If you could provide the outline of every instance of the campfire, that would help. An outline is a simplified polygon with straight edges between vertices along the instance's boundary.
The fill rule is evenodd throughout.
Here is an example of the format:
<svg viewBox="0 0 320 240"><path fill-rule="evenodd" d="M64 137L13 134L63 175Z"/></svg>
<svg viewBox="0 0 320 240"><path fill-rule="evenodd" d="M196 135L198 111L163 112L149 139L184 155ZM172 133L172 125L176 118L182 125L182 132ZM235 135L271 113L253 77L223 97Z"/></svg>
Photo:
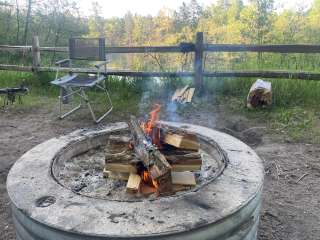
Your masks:
<svg viewBox="0 0 320 240"><path fill-rule="evenodd" d="M161 106L156 104L154 108L150 113L150 118L146 121L139 121L132 115L129 122L130 132L130 136L116 135L109 136L105 153L105 164L104 173L107 178L118 179L127 181L126 192L133 194L140 194L146 196L154 193L158 196L166 196L171 195L179 191L187 190L197 185L194 171L201 170L202 162L198 137L194 134L182 130L174 131L161 126L159 119L159 115L161 110Z"/></svg>

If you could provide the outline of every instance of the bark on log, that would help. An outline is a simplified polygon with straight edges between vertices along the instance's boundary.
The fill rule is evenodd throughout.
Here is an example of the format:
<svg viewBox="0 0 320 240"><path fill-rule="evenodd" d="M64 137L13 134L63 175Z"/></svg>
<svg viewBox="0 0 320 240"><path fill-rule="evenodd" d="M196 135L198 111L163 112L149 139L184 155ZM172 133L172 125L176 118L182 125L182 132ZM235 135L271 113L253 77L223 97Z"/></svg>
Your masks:
<svg viewBox="0 0 320 240"><path fill-rule="evenodd" d="M112 135L110 136L109 136L105 150L105 162L106 164L111 163L124 163L129 164L134 158L132 149L129 148L129 146L131 138L127 136L124 136Z"/></svg>
<svg viewBox="0 0 320 240"><path fill-rule="evenodd" d="M136 157L140 159L144 164L147 170L148 170L153 181L157 181L158 185L157 193L160 195L166 195L172 193L171 168L170 164L168 163L166 159L160 151L153 145L147 140L143 131L139 125L137 119L132 115L129 124L133 136L133 140L134 150L136 154Z"/></svg>
<svg viewBox="0 0 320 240"><path fill-rule="evenodd" d="M149 155L148 150L152 148L151 144L149 144L145 136L143 131L139 125L136 118L132 115L129 123L128 123L130 127L131 133L132 131L134 150L135 152L137 157L144 163L146 168L149 168L149 166L153 165L152 158L151 160ZM149 148L147 151L147 147Z"/></svg>
<svg viewBox="0 0 320 240"><path fill-rule="evenodd" d="M133 154L131 150L124 150L124 151L117 153L111 153L107 151L105 151L105 162L106 164L111 163L118 163L131 164L129 163L133 162L134 158Z"/></svg>
<svg viewBox="0 0 320 240"><path fill-rule="evenodd" d="M168 155L170 156L166 156L167 161L171 164L176 164L195 165L202 165L202 161L201 157L194 158L192 157L188 157L176 155L175 156L171 155L172 156Z"/></svg>

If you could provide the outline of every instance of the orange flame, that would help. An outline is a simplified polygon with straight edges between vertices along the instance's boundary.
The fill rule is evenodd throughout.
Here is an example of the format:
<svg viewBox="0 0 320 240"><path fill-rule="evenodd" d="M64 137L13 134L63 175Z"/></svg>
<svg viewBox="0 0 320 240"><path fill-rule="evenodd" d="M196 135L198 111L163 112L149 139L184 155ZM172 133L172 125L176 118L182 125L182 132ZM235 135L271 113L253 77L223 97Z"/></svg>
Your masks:
<svg viewBox="0 0 320 240"><path fill-rule="evenodd" d="M159 113L161 109L161 105L157 104L155 104L154 109L148 114L150 114L150 118L149 119L144 125L144 130L147 135L151 135L152 131L156 124L159 119Z"/></svg>
<svg viewBox="0 0 320 240"><path fill-rule="evenodd" d="M158 188L158 184L157 181L153 180L152 179L148 171L144 170L146 171L143 171L141 175L142 175L142 178L143 182L144 182L149 185L155 188Z"/></svg>
<svg viewBox="0 0 320 240"><path fill-rule="evenodd" d="M161 110L161 105L155 103L154 108L149 114L150 114L150 117L147 122L143 123L142 126L143 129L146 135L147 135L152 139L152 143L158 146L159 147L161 147L160 140L160 129L157 125L159 120L159 114Z"/></svg>
<svg viewBox="0 0 320 240"><path fill-rule="evenodd" d="M149 178L149 176L148 171L143 171L142 176L142 178L144 182L148 182Z"/></svg>
<svg viewBox="0 0 320 240"><path fill-rule="evenodd" d="M141 122L141 127L146 135L150 137L152 141L152 144L154 144L160 148L161 148L160 139L160 127L158 122L159 120L159 114L161 110L161 105L159 104L155 104L153 110L149 113L150 117L146 122L142 123ZM148 185L157 189L158 187L158 182L152 179L152 178L149 171L147 170L143 170L140 175L144 183Z"/></svg>

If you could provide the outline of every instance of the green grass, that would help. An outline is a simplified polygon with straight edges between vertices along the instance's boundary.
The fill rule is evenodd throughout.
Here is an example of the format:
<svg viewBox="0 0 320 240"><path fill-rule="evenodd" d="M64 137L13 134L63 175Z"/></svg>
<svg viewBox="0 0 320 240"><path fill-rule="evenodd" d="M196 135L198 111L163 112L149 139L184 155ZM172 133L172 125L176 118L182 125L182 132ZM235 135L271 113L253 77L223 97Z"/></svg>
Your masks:
<svg viewBox="0 0 320 240"><path fill-rule="evenodd" d="M114 107L115 112L125 112L138 113L139 111L149 110L150 104L159 97L169 93L168 89L173 89L181 83L182 79L172 79L163 81L159 81L155 79L137 78L132 78L108 77L106 84L110 94ZM51 73L41 73L37 74L5 71L0 71L0 88L13 87L17 87L24 83L30 90L29 94L23 97L23 105L16 104L11 108L20 110L23 109L28 110L28 109L41 106L46 106L50 108L55 104L57 104L57 98L59 94L59 89L56 87L51 85L50 82L56 77ZM93 103L96 109L98 114L103 112L105 106L101 99L106 96L100 92L94 89L88 92L89 96ZM141 100L145 92L148 92L148 97L142 103ZM0 99L0 104L3 104L3 99ZM78 100L77 96L74 100Z"/></svg>
<svg viewBox="0 0 320 240"><path fill-rule="evenodd" d="M237 113L242 114L248 118L253 120L257 122L264 123L268 128L269 133L283 136L286 141L293 142L301 142L320 143L320 113L319 109L311 106L292 106L284 107L275 105L270 108L251 109L245 108L245 103L242 98L236 97L224 97L221 101L225 102L232 111Z"/></svg>
<svg viewBox="0 0 320 240"><path fill-rule="evenodd" d="M206 84L207 94L214 96L217 101L225 104L233 111L260 122L265 123L268 127L269 132L283 135L288 141L299 142L305 142L320 143L320 82L314 81L309 81L282 79L271 79L273 95L273 106L265 108L250 109L246 108L246 98L251 85L257 79L243 79L205 79Z"/></svg>
<svg viewBox="0 0 320 240"><path fill-rule="evenodd" d="M208 106L212 103L222 103L228 107L233 111L246 116L251 119L265 123L271 133L284 135L289 141L299 142L299 141L320 143L320 82L314 81L293 80L285 79L271 79L273 94L273 104L271 108L255 109L246 109L245 104L249 88L256 79L232 78L209 78L205 80L205 97L202 96L201 105ZM107 80L107 85L114 104L114 112L121 114L129 113L138 114L147 113L150 109L150 105L160 99L166 101L175 89L185 84L192 84L192 79L166 79L160 82L154 79L132 79L109 77ZM47 106L50 110L54 104L57 104L58 88L50 85L50 81L54 79L54 75L43 73L36 75L29 73L0 71L0 88L19 86L23 80L30 90L29 94L23 97L23 105L17 104L12 108L27 111L31 108ZM95 101L99 112L101 113L103 108L101 101L102 93L92 91L89 96ZM2 99L0 99L0 104L2 104Z"/></svg>
<svg viewBox="0 0 320 240"><path fill-rule="evenodd" d="M274 106L280 107L303 106L307 106L318 107L320 100L320 81L303 80L285 79L269 79L266 81L271 81L272 85L273 99ZM252 84L256 81L256 78L252 79L244 78L212 78L210 79L205 79L205 88L209 94L215 94L229 96L233 96L242 97L244 101Z"/></svg>

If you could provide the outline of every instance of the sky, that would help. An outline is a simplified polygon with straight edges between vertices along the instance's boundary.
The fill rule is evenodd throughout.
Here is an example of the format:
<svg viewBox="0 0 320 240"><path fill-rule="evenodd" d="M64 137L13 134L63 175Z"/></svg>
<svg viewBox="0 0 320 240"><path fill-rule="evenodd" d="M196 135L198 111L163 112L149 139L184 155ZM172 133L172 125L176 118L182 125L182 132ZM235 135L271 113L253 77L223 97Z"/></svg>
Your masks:
<svg viewBox="0 0 320 240"><path fill-rule="evenodd" d="M181 6L182 2L188 2L191 0L79 0L80 6L82 11L86 15L90 15L92 12L92 2L95 1L102 7L101 11L101 15L106 18L115 17L121 17L125 15L125 13L129 11L133 13L137 13L141 15L146 15L150 14L154 16L157 14L160 9L165 8L173 9L177 9ZM309 7L314 0L275 0L275 7L282 9L295 8L299 8L300 6ZM201 5L205 6L215 2L214 0L197 0Z"/></svg>

